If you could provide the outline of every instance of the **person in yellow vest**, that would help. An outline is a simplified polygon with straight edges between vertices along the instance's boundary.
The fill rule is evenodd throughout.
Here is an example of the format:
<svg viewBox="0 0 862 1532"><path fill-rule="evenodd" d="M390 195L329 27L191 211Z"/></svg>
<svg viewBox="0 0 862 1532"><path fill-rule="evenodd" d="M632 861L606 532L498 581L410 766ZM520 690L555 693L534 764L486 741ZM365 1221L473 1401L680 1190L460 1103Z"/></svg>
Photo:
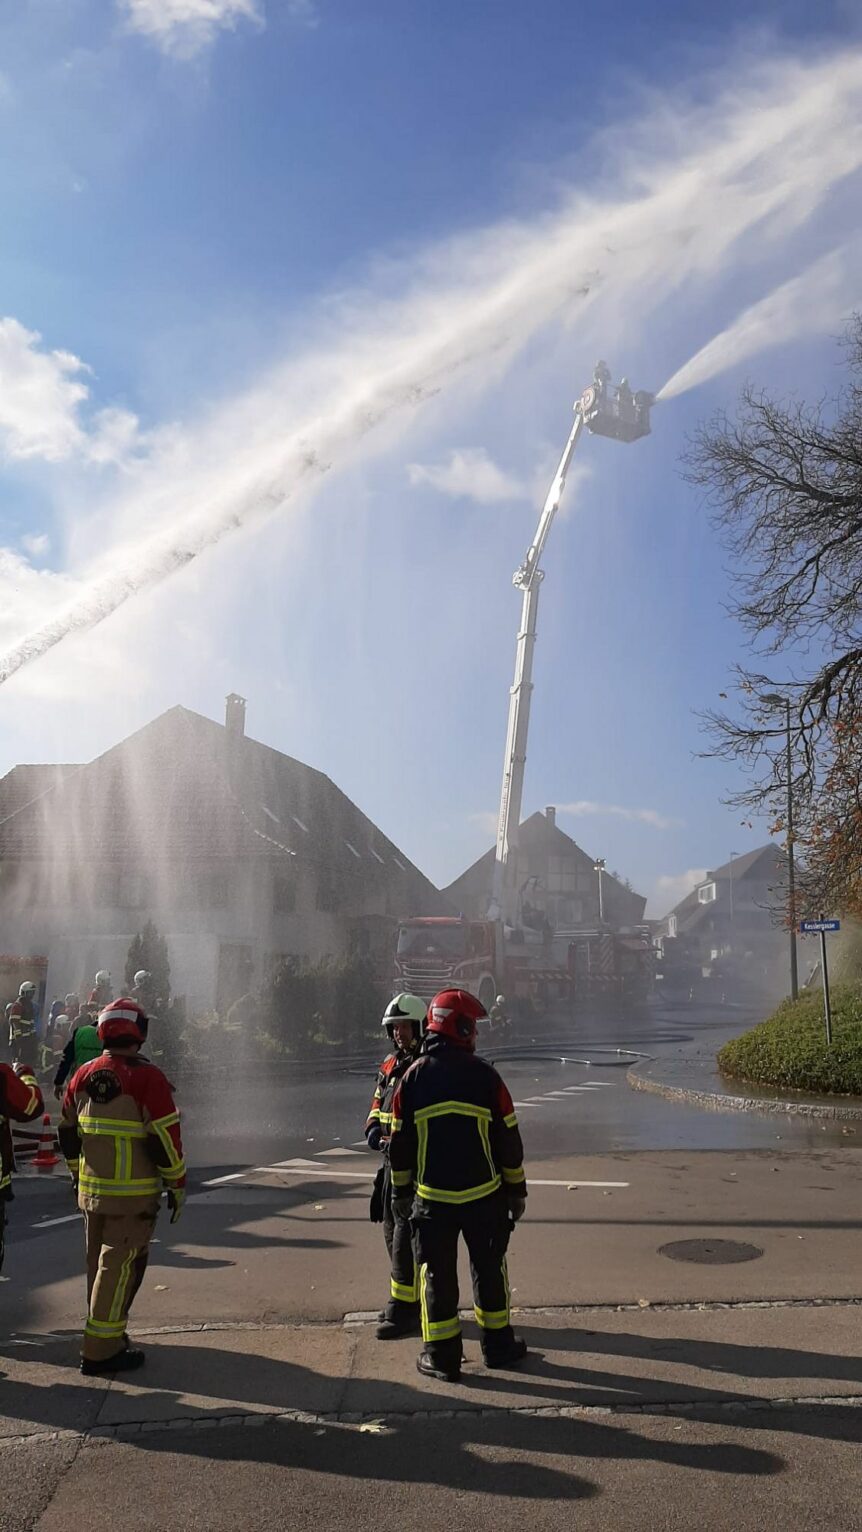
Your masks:
<svg viewBox="0 0 862 1532"><path fill-rule="evenodd" d="M63 1099L59 1138L84 1215L87 1265L88 1314L83 1335L81 1372L89 1376L132 1370L144 1364L145 1352L129 1345L126 1333L130 1306L142 1282L163 1189L166 1193L173 1224L180 1217L185 1197L185 1170L179 1118L169 1080L139 1052L147 1037L148 1017L132 998L122 997L111 1001L99 1014L98 1031L104 1052L75 1071Z"/></svg>

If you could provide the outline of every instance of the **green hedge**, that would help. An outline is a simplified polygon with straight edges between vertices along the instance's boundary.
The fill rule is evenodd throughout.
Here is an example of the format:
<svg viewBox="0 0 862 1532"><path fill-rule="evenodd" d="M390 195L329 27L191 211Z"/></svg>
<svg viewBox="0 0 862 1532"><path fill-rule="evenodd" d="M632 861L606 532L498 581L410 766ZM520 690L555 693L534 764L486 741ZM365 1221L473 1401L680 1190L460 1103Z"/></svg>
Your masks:
<svg viewBox="0 0 862 1532"><path fill-rule="evenodd" d="M862 985L837 985L832 991L833 1044L826 1045L821 987L804 992L797 1001L784 1000L770 1018L727 1044L716 1055L721 1073L735 1079L771 1087L823 1093L862 1096Z"/></svg>

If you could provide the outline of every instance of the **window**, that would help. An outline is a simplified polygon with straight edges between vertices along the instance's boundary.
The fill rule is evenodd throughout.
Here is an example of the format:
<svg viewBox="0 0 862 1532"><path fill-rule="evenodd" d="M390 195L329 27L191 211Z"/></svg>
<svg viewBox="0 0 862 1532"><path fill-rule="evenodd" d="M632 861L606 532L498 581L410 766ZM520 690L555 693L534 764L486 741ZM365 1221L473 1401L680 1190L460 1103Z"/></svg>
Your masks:
<svg viewBox="0 0 862 1532"><path fill-rule="evenodd" d="M310 833L308 828L299 817L295 815L291 815L291 817L300 830L306 834Z"/></svg>
<svg viewBox="0 0 862 1532"><path fill-rule="evenodd" d="M676 938L678 933L678 918L676 914L668 916L668 937Z"/></svg>
<svg viewBox="0 0 862 1532"><path fill-rule="evenodd" d="M361 859L361 854L349 841L345 839L344 844L356 859Z"/></svg>
<svg viewBox="0 0 862 1532"><path fill-rule="evenodd" d="M702 904L707 904L715 901L717 894L716 885L714 881L703 885L698 888L698 901Z"/></svg>
<svg viewBox="0 0 862 1532"><path fill-rule="evenodd" d="M294 880L282 875L276 875L273 880L273 911L277 914L289 914L294 912L296 907L296 888Z"/></svg>
<svg viewBox="0 0 862 1532"><path fill-rule="evenodd" d="M376 860L380 865L385 865L384 858L371 846L371 854Z"/></svg>

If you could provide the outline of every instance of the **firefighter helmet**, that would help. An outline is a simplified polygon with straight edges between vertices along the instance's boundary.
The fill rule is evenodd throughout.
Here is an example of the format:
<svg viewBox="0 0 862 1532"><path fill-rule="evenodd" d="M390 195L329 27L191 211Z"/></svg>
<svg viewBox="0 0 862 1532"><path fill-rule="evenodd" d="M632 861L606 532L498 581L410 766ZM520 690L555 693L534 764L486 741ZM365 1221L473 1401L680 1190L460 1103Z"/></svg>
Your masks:
<svg viewBox="0 0 862 1532"><path fill-rule="evenodd" d="M418 1040L425 1022L427 1013L426 1003L420 998L407 992L403 992L394 997L387 1006L382 1019L382 1025L392 1040L395 1023L408 1022L412 1024L414 1038Z"/></svg>
<svg viewBox="0 0 862 1532"><path fill-rule="evenodd" d="M149 971L141 969L134 974L134 984L137 988L150 980L152 976Z"/></svg>
<svg viewBox="0 0 862 1532"><path fill-rule="evenodd" d="M19 988L19 998L36 994L36 986L34 982L30 981L23 981Z"/></svg>
<svg viewBox="0 0 862 1532"><path fill-rule="evenodd" d="M486 1009L476 997L462 989L449 989L441 992L430 1002L426 1032L444 1037L460 1046L473 1051L476 1044L477 1022L487 1017Z"/></svg>
<svg viewBox="0 0 862 1532"><path fill-rule="evenodd" d="M105 970L98 970L95 975L95 983L96 987L100 987L110 985L111 981L111 975L109 971Z"/></svg>
<svg viewBox="0 0 862 1532"><path fill-rule="evenodd" d="M68 1008L69 1006L76 1005L80 1006L80 1003L78 995L74 993L67 993L64 999L64 1007Z"/></svg>
<svg viewBox="0 0 862 1532"><path fill-rule="evenodd" d="M98 1033L100 1041L104 1044L126 1045L132 1043L144 1044L148 1029L148 1018L142 1007L132 997L121 997L114 1000L101 1010L98 1020Z"/></svg>
<svg viewBox="0 0 862 1532"><path fill-rule="evenodd" d="M503 1006L505 1003L505 997L499 993L496 997L495 1004L498 1006Z"/></svg>

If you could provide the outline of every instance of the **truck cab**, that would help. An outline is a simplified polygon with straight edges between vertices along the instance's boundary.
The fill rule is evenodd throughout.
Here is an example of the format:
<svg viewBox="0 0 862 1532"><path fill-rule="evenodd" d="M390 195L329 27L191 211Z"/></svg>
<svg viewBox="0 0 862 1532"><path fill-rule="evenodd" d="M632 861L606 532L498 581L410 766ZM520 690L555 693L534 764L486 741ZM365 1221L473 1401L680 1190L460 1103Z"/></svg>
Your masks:
<svg viewBox="0 0 862 1532"><path fill-rule="evenodd" d="M495 922L468 920L462 917L414 917L400 922L397 937L394 980L397 987L429 1000L442 989L449 987L464 988L474 995L488 1008L493 1004L498 988L498 942Z"/></svg>

